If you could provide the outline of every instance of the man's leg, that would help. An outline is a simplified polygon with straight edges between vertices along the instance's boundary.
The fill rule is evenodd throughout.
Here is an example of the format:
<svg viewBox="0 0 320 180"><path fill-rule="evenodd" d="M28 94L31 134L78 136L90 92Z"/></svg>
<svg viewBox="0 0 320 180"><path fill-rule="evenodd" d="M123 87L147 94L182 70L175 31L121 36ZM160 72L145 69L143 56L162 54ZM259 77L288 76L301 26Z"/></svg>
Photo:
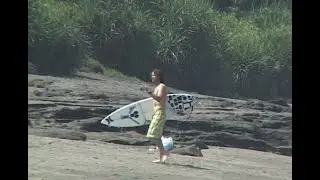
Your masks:
<svg viewBox="0 0 320 180"><path fill-rule="evenodd" d="M160 155L160 158L156 160L155 160L151 162L159 163L161 160L162 155L161 154L162 154L161 147L159 147L159 140L155 138L148 138L151 140L152 144L154 144L157 149L159 149Z"/></svg>
<svg viewBox="0 0 320 180"><path fill-rule="evenodd" d="M160 154L160 159L152 162L165 162L163 161L167 159L167 156L164 157L166 158L162 157L167 154L164 149L161 138L165 121L165 113L159 110L154 114L148 130L147 137L153 139L151 140L155 143L159 150Z"/></svg>
<svg viewBox="0 0 320 180"><path fill-rule="evenodd" d="M169 153L165 151L164 146L163 146L161 138L160 138L156 140L157 147L159 148L160 156L160 158L158 162L165 163L167 161L169 154Z"/></svg>

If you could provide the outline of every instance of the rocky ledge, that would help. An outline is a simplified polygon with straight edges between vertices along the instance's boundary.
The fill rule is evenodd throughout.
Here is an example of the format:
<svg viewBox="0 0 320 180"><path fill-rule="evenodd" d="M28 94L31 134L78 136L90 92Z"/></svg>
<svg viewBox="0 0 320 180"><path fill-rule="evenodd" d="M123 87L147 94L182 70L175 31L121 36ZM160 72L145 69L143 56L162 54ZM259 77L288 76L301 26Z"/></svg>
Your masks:
<svg viewBox="0 0 320 180"><path fill-rule="evenodd" d="M111 143L147 146L151 144L145 136L148 127L126 128L108 128L100 123L101 119L118 108L129 103L148 97L146 93L139 90L145 83L134 78L118 77L108 77L96 74L80 73L77 77L69 78L47 76L28 75L28 114L29 134L33 134L45 136L84 141L88 139ZM193 94L198 100L191 115L168 119L165 130L165 135L173 137L178 147L172 152L185 155L202 156L201 150L210 146L217 146L241 148L271 152L289 156L292 156L292 105L283 100L263 101L252 99L242 100L208 96L168 88L171 93L186 93Z"/></svg>

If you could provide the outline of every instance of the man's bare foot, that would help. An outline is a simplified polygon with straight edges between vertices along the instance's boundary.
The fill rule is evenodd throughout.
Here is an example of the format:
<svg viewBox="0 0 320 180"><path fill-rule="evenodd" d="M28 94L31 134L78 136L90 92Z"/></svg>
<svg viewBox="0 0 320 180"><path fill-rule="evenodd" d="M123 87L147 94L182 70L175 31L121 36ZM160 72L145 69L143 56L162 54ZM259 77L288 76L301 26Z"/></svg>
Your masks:
<svg viewBox="0 0 320 180"><path fill-rule="evenodd" d="M163 163L167 163L169 155L169 153L165 153L162 155L161 162Z"/></svg>
<svg viewBox="0 0 320 180"><path fill-rule="evenodd" d="M165 153L167 154L162 155L161 159L158 159L151 162L164 164L168 163L168 158L169 154Z"/></svg>
<svg viewBox="0 0 320 180"><path fill-rule="evenodd" d="M160 163L161 161L159 159L157 160L151 161L154 163Z"/></svg>

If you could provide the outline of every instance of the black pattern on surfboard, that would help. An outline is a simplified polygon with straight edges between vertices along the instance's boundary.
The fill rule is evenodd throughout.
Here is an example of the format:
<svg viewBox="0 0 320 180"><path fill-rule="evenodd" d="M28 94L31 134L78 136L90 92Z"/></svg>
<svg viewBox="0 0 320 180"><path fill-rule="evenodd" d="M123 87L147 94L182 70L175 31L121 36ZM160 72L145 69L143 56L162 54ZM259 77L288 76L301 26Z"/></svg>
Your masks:
<svg viewBox="0 0 320 180"><path fill-rule="evenodd" d="M140 125L140 123L133 118L139 118L139 113L136 109L135 111L136 106L131 106L129 109L129 111L127 115L121 115L120 118L123 119L129 119L136 123L136 124Z"/></svg>
<svg viewBox="0 0 320 180"><path fill-rule="evenodd" d="M190 95L172 95L168 97L168 103L172 109L178 113L178 114L182 114L185 111L189 109L191 109L192 111L193 107L194 97Z"/></svg>
<svg viewBox="0 0 320 180"><path fill-rule="evenodd" d="M136 123L136 124L140 125L140 123L133 118L139 118L139 113L136 109L135 111L136 106L131 106L129 109L129 111L127 115L120 115L120 117L122 120L125 119L129 119ZM114 120L112 120L109 116L106 120L108 123L109 126L111 122L114 122Z"/></svg>
<svg viewBox="0 0 320 180"><path fill-rule="evenodd" d="M109 117L105 119L108 123L108 125L112 122L114 122L114 120L112 120L110 116Z"/></svg>

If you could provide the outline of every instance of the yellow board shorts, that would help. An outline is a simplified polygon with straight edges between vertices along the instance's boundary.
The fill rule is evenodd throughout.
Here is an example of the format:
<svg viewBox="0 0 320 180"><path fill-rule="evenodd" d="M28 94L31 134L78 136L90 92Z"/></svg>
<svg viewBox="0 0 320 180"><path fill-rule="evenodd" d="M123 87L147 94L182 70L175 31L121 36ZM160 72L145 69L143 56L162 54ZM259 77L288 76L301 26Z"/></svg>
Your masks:
<svg viewBox="0 0 320 180"><path fill-rule="evenodd" d="M150 138L157 139L161 139L163 132L164 126L166 121L165 117L165 109L160 107L156 107L154 108L153 109L153 114L151 122L149 126L148 132L147 133L147 137Z"/></svg>

